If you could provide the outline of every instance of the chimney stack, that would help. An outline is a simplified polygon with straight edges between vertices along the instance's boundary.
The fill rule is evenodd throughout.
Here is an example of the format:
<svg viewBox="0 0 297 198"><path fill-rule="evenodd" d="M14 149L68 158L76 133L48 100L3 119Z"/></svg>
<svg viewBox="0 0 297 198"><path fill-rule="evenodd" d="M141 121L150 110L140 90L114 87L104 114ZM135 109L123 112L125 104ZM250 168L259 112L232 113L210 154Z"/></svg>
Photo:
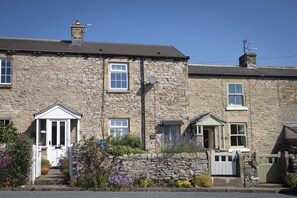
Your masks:
<svg viewBox="0 0 297 198"><path fill-rule="evenodd" d="M254 68L252 67L256 66L256 54L254 53L244 53L239 59L239 66L241 67Z"/></svg>
<svg viewBox="0 0 297 198"><path fill-rule="evenodd" d="M76 20L71 26L71 34L72 40L71 44L74 45L81 45L83 43L84 33L85 26L84 25L79 22L81 21Z"/></svg>

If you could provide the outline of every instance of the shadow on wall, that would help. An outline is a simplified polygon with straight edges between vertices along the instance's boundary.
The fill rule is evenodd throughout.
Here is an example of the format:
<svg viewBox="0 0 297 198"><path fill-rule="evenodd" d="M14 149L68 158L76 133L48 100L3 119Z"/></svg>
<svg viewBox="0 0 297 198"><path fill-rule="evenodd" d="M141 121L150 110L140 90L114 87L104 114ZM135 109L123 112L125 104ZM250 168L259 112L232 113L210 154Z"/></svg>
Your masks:
<svg viewBox="0 0 297 198"><path fill-rule="evenodd" d="M34 142L35 145L36 139L36 122L34 119L33 123L32 121L30 125L25 131L25 132Z"/></svg>
<svg viewBox="0 0 297 198"><path fill-rule="evenodd" d="M154 85L150 83L148 83L144 85L145 93L145 94L151 90ZM140 87L137 92L136 94L137 96L141 96L141 87Z"/></svg>
<svg viewBox="0 0 297 198"><path fill-rule="evenodd" d="M274 146L272 150L272 153L278 153L280 150L281 152L289 149L289 145L286 143L285 138L285 128L283 127L282 131L280 133Z"/></svg>

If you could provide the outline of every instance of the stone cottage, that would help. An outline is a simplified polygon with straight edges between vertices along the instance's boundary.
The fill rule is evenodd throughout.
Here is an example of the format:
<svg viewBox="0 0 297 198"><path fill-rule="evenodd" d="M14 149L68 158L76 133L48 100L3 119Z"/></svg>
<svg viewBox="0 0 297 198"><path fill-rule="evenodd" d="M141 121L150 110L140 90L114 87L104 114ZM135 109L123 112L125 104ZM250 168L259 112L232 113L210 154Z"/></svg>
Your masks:
<svg viewBox="0 0 297 198"><path fill-rule="evenodd" d="M187 79L188 71L187 62L188 58L172 46L84 42L84 25L77 21L71 27L72 40L68 41L63 41L10 38L0 38L1 79L0 90L1 107L0 112L0 121L7 123L13 121L20 132L27 132L33 134L36 138L36 142L44 152L53 165L57 165L59 156L65 153L66 147L80 140L83 135L90 136L95 136L99 139L105 139L109 136L120 136L130 133L141 135L144 149L154 150L160 147L163 143L172 143L175 137L183 131L188 122L186 110L187 102Z"/></svg>
<svg viewBox="0 0 297 198"><path fill-rule="evenodd" d="M187 108L187 114L190 118L191 125L191 129L197 136L197 141L205 148L211 148L222 150L259 151L263 153L270 153L285 149L286 143L292 141L297 142L297 132L296 128L297 120L297 67L287 67L256 66L256 54L250 53L246 53L239 58L239 66L189 64L188 90L189 98L189 105ZM285 134L290 129L295 130L295 135L289 136Z"/></svg>
<svg viewBox="0 0 297 198"><path fill-rule="evenodd" d="M256 150L269 153L281 148L285 140L284 136L285 132L295 128L297 120L297 68L265 67L256 66L256 54L245 54L241 57L239 66L199 65L188 64L189 58L172 46L84 42L84 25L77 21L71 26L71 40L45 40L10 38L0 38L1 81L0 86L0 122L6 124L13 121L20 132L27 132L35 136L36 142L53 165L57 165L59 157L65 153L67 147L81 139L83 135L105 139L110 136L122 136L129 133L140 135L143 141L143 148L150 150L157 150L164 145L171 145L185 132L190 133L202 147L223 150L239 150L243 151Z"/></svg>

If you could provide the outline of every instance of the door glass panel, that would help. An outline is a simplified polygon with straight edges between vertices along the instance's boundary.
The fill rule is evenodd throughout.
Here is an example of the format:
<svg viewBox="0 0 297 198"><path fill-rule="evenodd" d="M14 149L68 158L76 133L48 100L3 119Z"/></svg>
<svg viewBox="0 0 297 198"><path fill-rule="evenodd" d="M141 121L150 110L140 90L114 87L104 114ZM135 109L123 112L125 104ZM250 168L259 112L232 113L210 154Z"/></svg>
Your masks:
<svg viewBox="0 0 297 198"><path fill-rule="evenodd" d="M60 145L65 145L65 122L60 122Z"/></svg>
<svg viewBox="0 0 297 198"><path fill-rule="evenodd" d="M51 144L52 146L56 146L57 144L57 122L52 122L52 139Z"/></svg>

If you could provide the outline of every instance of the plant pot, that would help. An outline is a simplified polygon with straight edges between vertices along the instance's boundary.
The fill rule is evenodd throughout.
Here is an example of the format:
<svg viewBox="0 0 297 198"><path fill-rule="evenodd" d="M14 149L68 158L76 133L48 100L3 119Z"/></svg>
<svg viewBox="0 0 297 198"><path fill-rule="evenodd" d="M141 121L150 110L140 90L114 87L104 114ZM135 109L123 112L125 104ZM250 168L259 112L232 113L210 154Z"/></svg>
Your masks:
<svg viewBox="0 0 297 198"><path fill-rule="evenodd" d="M47 175L49 171L49 167L45 166L42 166L41 169L41 174L43 175Z"/></svg>

